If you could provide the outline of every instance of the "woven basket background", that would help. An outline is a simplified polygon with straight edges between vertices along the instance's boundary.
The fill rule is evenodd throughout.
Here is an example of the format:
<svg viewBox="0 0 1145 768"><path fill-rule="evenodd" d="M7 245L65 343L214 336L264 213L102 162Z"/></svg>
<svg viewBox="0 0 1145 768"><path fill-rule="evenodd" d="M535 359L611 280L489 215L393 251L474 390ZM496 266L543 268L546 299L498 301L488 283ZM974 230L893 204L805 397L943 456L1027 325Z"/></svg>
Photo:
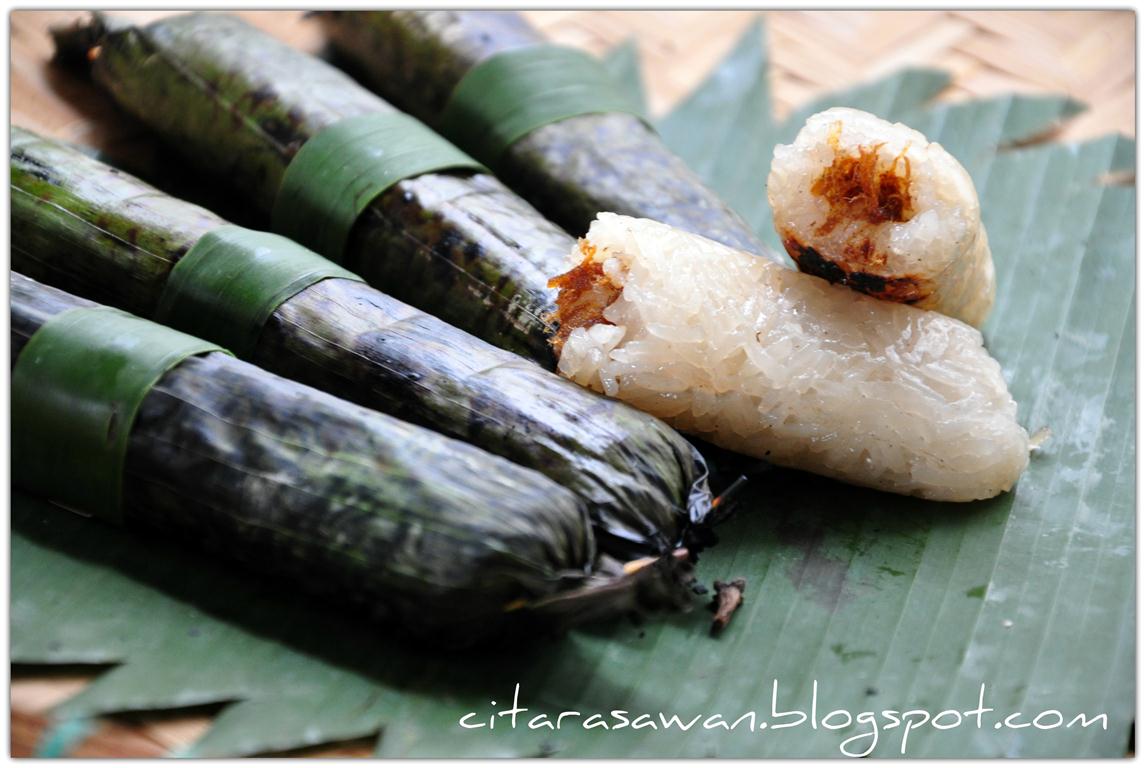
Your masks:
<svg viewBox="0 0 1145 768"><path fill-rule="evenodd" d="M1066 93L1088 104L1089 109L1065 125L1055 138L1074 141L1114 132L1135 136L1135 16L1128 11L781 11L767 13L775 102L781 115L811 97L909 65L935 66L951 72L955 82L942 99L962 99L1014 91ZM703 79L755 17L753 11L573 11L526 11L526 15L554 41L579 46L598 53L633 37L639 45L648 93L654 113L661 113ZM46 28L75 19L79 13L62 11L16 11L11 14L11 122L57 137L103 147L141 140L141 127L118 114L93 88L46 65L52 51ZM194 741L208 727L212 710L190 713L107 719L71 753L77 757L155 757ZM14 757L32 755L52 706L81 690L92 677L88 670L13 669L11 750ZM317 30L296 11L247 11L239 15L303 49L314 51L322 45ZM298 753L328 756L369 755L373 738ZM167 13L134 11L128 15L143 20Z"/></svg>

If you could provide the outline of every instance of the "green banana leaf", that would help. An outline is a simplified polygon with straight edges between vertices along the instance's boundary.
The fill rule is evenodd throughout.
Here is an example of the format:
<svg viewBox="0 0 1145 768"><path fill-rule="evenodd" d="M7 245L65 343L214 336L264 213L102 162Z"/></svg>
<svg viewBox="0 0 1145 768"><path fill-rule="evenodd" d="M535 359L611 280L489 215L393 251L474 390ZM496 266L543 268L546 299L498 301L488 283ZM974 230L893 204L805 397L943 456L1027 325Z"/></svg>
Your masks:
<svg viewBox="0 0 1145 768"><path fill-rule="evenodd" d="M763 189L772 146L793 136L805 114L827 104L849 104L912 124L959 156L976 181L999 274L998 304L984 331L1031 431L1047 425L1053 432L1014 492L990 501L959 505L929 503L847 486L793 471L772 470L747 485L740 510L698 565L702 580L748 578L745 604L719 639L708 637L705 613L601 626L494 654L431 655L392 642L341 612L306 602L267 583L178 547L85 521L18 494L13 500L11 651L14 662L116 664L54 713L59 726L45 737L45 752L64 751L86 717L230 701L190 754L218 756L266 752L378 733L378 753L387 756L839 756L841 747L878 756L1123 756L1134 715L1135 189L1106 179L1134 167L1134 142L1115 135L1080 144L1027 143L1081 107L1067 98L1015 96L953 105L927 103L948 81L943 73L912 69L817 101L781 122L771 114L762 27L753 27L714 75L659 124L668 142L774 243ZM984 685L982 726L967 714L959 726L873 729L862 713L976 709ZM641 88L633 54L621 52L608 65L633 90ZM494 719L492 728L464 729L510 707L516 691L524 713ZM776 709L817 713L816 727L773 715L773 685ZM1018 725L1050 711L1061 712L1061 727L1050 713L1027 728L994 727L1016 711ZM611 710L624 710L629 728L585 728L599 711L606 725L620 724ZM750 730L741 716L753 711L769 728ZM662 726L674 714L686 728Z"/></svg>
<svg viewBox="0 0 1145 768"><path fill-rule="evenodd" d="M648 118L647 102L644 85L640 71L639 52L635 40L629 40L615 47L601 59L605 69L620 87L620 92L631 105L645 105L640 113L640 117Z"/></svg>

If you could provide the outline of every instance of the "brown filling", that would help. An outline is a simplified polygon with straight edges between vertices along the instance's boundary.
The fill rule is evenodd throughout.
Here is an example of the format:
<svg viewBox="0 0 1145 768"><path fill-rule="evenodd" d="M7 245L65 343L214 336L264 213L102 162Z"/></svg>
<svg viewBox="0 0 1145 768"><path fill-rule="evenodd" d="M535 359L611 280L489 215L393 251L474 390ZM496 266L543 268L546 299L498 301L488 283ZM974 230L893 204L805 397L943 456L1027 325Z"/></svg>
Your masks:
<svg viewBox="0 0 1145 768"><path fill-rule="evenodd" d="M827 139L834 153L832 164L821 172L809 190L828 204L828 216L815 230L817 237L828 234L841 224L859 222L874 226L888 222L906 222L914 215L910 193L911 167L906 148L886 167L880 168L878 153L883 144L859 147L856 153L844 152L838 143L843 124L836 123ZM857 226L835 253L821 253L790 230L780 232L785 248L802 271L845 285L878 298L913 304L929 295L934 290L929 281L915 275L884 276L877 272L887 264L888 254L875 247L871 230Z"/></svg>
<svg viewBox="0 0 1145 768"><path fill-rule="evenodd" d="M581 238L577 243L585 259L574 268L549 280L548 287L558 289L556 319L559 323L559 330L549 341L559 359L564 344L575 329L600 324L612 324L603 317L603 311L618 298L622 290L603 271L603 264L593 260L597 248Z"/></svg>
<svg viewBox="0 0 1145 768"><path fill-rule="evenodd" d="M878 153L882 143L868 147L860 146L856 154L840 152L839 137L842 127L841 123L836 123L828 140L835 154L832 164L821 172L811 186L811 193L824 199L829 207L828 218L818 227L817 234L822 235L829 233L842 222L849 220L864 221L871 224L880 224L888 221L905 222L912 216L910 191L911 167L906 148L893 160L888 168L880 169ZM899 174L900 161L904 172Z"/></svg>

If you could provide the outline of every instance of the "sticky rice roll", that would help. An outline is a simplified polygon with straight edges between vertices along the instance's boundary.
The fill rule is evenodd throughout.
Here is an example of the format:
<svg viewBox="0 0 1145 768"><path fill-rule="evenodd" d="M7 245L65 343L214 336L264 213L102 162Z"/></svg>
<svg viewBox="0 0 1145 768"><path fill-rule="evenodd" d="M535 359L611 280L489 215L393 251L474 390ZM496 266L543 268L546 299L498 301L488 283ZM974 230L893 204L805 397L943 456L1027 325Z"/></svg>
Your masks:
<svg viewBox="0 0 1145 768"><path fill-rule="evenodd" d="M1030 443L997 362L988 355L978 330L947 316L898 303L882 301L657 222L602 213L571 256L570 270L556 279L560 332L554 342L562 375L660 417L677 428L731 450L859 485L936 500L965 501L992 497L1011 488L1027 464Z"/></svg>
<svg viewBox="0 0 1145 768"><path fill-rule="evenodd" d="M766 188L776 228L789 255L803 271L876 297L938 311L979 327L988 316L996 293L994 268L975 188L966 170L945 149L905 125L891 123L856 109L834 108L810 117L791 145L776 146Z"/></svg>

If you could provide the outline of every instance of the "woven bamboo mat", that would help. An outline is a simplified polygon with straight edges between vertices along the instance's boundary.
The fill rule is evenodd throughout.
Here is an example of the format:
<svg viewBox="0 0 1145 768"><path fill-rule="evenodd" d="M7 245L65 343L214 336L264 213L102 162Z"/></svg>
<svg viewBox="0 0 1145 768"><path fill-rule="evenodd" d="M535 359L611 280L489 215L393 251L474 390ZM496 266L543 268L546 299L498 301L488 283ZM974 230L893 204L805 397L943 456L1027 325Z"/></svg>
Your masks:
<svg viewBox="0 0 1145 768"><path fill-rule="evenodd" d="M951 72L954 83L941 98L962 99L1015 91L1067 93L1090 107L1063 127L1057 138L1074 141L1114 132L1135 136L1135 17L1130 11L785 11L767 13L774 96L780 115L814 96L910 65L934 66ZM601 52L632 37L638 41L652 111L660 113L695 86L732 46L756 14L749 11L593 11L527 11L527 16L553 40ZM121 143L140 142L144 131L122 116L90 87L47 66L51 51L47 27L74 19L78 13L61 11L18 11L11 13L11 122L54 136L106 148ZM71 753L76 757L158 756L193 742L209 726L212 710L106 720ZM33 753L53 705L80 691L92 677L86 670L15 669L12 687L12 755L24 757ZM251 22L305 50L316 51L321 43L316 29L295 12L242 12ZM368 756L372 738L299 753L318 756ZM165 14L135 11L129 15L141 20Z"/></svg>
<svg viewBox="0 0 1145 768"><path fill-rule="evenodd" d="M941 98L955 100L1017 91L1066 93L1090 105L1090 110L1069 123L1060 136L1067 140L1087 138L1113 131L1135 135L1135 18L1130 11L784 11L766 13L771 54L774 98L781 115L812 97L910 65L932 66L950 71L955 83ZM639 42L653 109L658 114L698 83L757 14L750 11L658 12L636 11L617 12L569 11L533 13L534 22L553 38L600 52L632 36Z"/></svg>

